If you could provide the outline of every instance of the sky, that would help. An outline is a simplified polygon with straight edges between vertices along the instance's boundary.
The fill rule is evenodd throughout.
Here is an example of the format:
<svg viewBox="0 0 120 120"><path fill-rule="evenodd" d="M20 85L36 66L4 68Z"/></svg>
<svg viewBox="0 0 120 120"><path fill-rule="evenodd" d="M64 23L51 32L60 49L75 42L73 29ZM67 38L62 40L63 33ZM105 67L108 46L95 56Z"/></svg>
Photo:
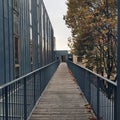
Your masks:
<svg viewBox="0 0 120 120"><path fill-rule="evenodd" d="M70 29L65 25L65 21L63 20L63 16L66 15L67 9L67 5L65 4L66 0L43 0L45 4L48 14L54 30L54 35L56 38L56 50L69 50L68 43L68 37L72 36L71 35Z"/></svg>

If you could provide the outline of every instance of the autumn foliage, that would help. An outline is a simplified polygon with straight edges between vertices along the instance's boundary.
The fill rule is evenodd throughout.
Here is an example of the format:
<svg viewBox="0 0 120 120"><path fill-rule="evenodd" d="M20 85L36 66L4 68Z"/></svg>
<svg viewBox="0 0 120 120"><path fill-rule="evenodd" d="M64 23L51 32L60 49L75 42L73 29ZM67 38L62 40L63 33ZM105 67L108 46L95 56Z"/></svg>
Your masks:
<svg viewBox="0 0 120 120"><path fill-rule="evenodd" d="M116 65L117 43L117 4L116 0L67 0L66 4L68 8L67 13L64 17L66 24L72 31L72 38L68 38L70 49L71 47L72 52L80 57L83 64L90 69L112 80L116 80Z"/></svg>

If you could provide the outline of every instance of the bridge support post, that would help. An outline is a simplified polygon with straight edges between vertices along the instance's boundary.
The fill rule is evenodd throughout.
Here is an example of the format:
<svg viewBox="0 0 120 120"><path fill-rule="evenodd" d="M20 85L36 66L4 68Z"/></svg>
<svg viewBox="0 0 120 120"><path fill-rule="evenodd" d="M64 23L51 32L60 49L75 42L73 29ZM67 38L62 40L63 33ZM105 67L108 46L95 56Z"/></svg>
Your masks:
<svg viewBox="0 0 120 120"><path fill-rule="evenodd" d="M116 114L115 112L116 120L119 120L120 118L120 0L117 0L118 4L118 39L117 43L118 41L117 55L117 87L116 98L115 102L116 106L115 110Z"/></svg>

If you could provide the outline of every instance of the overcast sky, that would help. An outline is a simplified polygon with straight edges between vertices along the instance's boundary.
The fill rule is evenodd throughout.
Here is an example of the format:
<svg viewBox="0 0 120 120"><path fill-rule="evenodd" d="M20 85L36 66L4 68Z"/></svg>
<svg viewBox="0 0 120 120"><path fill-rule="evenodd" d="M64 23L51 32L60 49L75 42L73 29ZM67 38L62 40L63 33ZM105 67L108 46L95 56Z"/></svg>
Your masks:
<svg viewBox="0 0 120 120"><path fill-rule="evenodd" d="M54 35L56 38L56 49L59 50L67 50L69 49L68 44L68 37L70 37L71 36L70 29L69 30L65 24L65 21L63 19L63 15L65 15L67 10L67 8L66 3L65 5L66 0L43 0L44 2L49 16L54 30Z"/></svg>

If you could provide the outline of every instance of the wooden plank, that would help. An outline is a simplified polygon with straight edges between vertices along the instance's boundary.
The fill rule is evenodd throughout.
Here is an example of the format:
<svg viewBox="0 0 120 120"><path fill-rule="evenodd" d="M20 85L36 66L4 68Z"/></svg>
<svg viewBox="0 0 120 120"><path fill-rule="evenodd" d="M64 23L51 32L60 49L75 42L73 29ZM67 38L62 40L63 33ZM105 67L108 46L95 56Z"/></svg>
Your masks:
<svg viewBox="0 0 120 120"><path fill-rule="evenodd" d="M50 81L44 92L41 97L39 102L32 114L30 120L90 120L90 116L93 116L91 112L91 109L86 109L85 105L88 104L85 99L81 91L75 81L73 76L70 73L66 64L67 63L61 63L56 72Z"/></svg>

